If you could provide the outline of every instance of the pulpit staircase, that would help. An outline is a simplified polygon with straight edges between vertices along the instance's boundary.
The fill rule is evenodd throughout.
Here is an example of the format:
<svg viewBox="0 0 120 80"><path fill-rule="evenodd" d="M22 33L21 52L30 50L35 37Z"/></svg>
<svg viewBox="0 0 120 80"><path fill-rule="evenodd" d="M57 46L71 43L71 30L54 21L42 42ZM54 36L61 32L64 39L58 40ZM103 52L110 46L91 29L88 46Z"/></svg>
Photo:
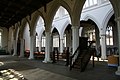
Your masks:
<svg viewBox="0 0 120 80"><path fill-rule="evenodd" d="M95 41L89 41L89 46L83 48L83 46L81 49L81 45L76 49L75 53L71 56L70 57L70 70L72 70L72 68L76 68L80 69L81 72L84 72L90 60L91 56L93 56L93 68L94 66L94 58L95 48L93 48L91 47L94 42ZM87 40L87 42L88 42L88 41ZM84 44L84 43L83 42L83 44Z"/></svg>

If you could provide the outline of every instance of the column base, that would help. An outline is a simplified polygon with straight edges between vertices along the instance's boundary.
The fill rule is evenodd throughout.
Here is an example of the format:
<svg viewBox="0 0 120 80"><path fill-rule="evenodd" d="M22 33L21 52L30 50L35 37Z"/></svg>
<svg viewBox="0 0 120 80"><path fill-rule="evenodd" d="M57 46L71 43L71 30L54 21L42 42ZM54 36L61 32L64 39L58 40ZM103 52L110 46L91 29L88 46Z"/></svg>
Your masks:
<svg viewBox="0 0 120 80"><path fill-rule="evenodd" d="M17 56L17 54L13 53L12 57L13 56Z"/></svg>
<svg viewBox="0 0 120 80"><path fill-rule="evenodd" d="M103 60L106 60L108 58L105 56L101 56L102 61Z"/></svg>
<svg viewBox="0 0 120 80"><path fill-rule="evenodd" d="M120 76L120 66L118 66L118 69L115 73L115 74Z"/></svg>
<svg viewBox="0 0 120 80"><path fill-rule="evenodd" d="M52 61L50 60L45 60L41 62L45 63L52 63Z"/></svg>
<svg viewBox="0 0 120 80"><path fill-rule="evenodd" d="M52 61L41 61L44 63L52 63Z"/></svg>
<svg viewBox="0 0 120 80"><path fill-rule="evenodd" d="M46 63L48 62L44 60L44 61L41 62Z"/></svg>
<svg viewBox="0 0 120 80"><path fill-rule="evenodd" d="M28 58L29 60L34 59L33 57L30 57Z"/></svg>
<svg viewBox="0 0 120 80"><path fill-rule="evenodd" d="M22 58L25 56L23 55L18 56L21 58Z"/></svg>

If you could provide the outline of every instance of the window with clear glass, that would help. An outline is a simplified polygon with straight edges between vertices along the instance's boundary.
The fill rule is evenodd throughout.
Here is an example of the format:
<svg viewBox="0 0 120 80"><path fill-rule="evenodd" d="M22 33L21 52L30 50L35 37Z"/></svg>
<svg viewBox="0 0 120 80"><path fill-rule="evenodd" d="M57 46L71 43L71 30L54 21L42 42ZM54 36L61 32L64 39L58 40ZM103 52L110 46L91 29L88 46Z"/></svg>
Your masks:
<svg viewBox="0 0 120 80"><path fill-rule="evenodd" d="M66 46L66 35L64 35L64 37L63 42L65 48Z"/></svg>
<svg viewBox="0 0 120 80"><path fill-rule="evenodd" d="M46 47L45 46L46 37L44 35L42 38L42 47Z"/></svg>
<svg viewBox="0 0 120 80"><path fill-rule="evenodd" d="M97 4L99 2L96 0L86 0L86 1L83 7L84 8L90 7Z"/></svg>
<svg viewBox="0 0 120 80"><path fill-rule="evenodd" d="M106 29L106 45L113 45L113 35L112 26L108 26Z"/></svg>
<svg viewBox="0 0 120 80"><path fill-rule="evenodd" d="M37 34L36 37L36 47L39 47L39 39Z"/></svg>
<svg viewBox="0 0 120 80"><path fill-rule="evenodd" d="M59 47L59 36L53 36L53 47Z"/></svg>

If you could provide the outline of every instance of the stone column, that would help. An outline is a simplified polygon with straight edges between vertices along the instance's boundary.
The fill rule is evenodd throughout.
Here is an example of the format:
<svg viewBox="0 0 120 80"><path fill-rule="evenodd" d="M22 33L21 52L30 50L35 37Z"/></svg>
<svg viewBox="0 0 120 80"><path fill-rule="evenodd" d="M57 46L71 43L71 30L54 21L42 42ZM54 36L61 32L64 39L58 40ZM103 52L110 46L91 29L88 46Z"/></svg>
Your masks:
<svg viewBox="0 0 120 80"><path fill-rule="evenodd" d="M34 40L35 36L31 35L33 36L30 36L30 55L28 59L34 59Z"/></svg>
<svg viewBox="0 0 120 80"><path fill-rule="evenodd" d="M8 41L8 49L7 49L10 54L11 54L11 43L12 43L9 39Z"/></svg>
<svg viewBox="0 0 120 80"><path fill-rule="evenodd" d="M13 56L16 56L17 54L17 40L14 40L14 45L13 43L14 47L14 51Z"/></svg>
<svg viewBox="0 0 120 80"><path fill-rule="evenodd" d="M117 26L115 25L113 25L113 42L115 47L118 47L118 35Z"/></svg>
<svg viewBox="0 0 120 80"><path fill-rule="evenodd" d="M45 49L45 57L43 62L45 63L50 62L51 62L50 55L50 42L51 38L50 34L51 36L50 32L45 32L46 36L46 40Z"/></svg>
<svg viewBox="0 0 120 80"><path fill-rule="evenodd" d="M119 55L118 54L119 57L119 64L118 69L115 73L117 74L115 75L120 75L120 17L119 17L116 19L118 31L118 49L119 53L118 51Z"/></svg>
<svg viewBox="0 0 120 80"><path fill-rule="evenodd" d="M76 27L77 26L73 26L72 29L72 53L74 54L75 51L79 45L79 30L78 26Z"/></svg>
<svg viewBox="0 0 120 80"><path fill-rule="evenodd" d="M60 53L63 53L63 47L64 49L63 44L63 38L60 38Z"/></svg>
<svg viewBox="0 0 120 80"><path fill-rule="evenodd" d="M69 51L70 51L72 46L71 45L72 42L71 37L71 31L72 30L66 32L66 47L69 47Z"/></svg>
<svg viewBox="0 0 120 80"><path fill-rule="evenodd" d="M106 37L105 39L105 34L101 34L101 59L105 60L107 58L106 55L106 42L105 44Z"/></svg>
<svg viewBox="0 0 120 80"><path fill-rule="evenodd" d="M24 39L21 39L20 50L20 56L18 57L24 57Z"/></svg>
<svg viewBox="0 0 120 80"><path fill-rule="evenodd" d="M99 30L98 31L97 26L95 26L95 33L96 41L96 45L97 55L100 55L100 41Z"/></svg>

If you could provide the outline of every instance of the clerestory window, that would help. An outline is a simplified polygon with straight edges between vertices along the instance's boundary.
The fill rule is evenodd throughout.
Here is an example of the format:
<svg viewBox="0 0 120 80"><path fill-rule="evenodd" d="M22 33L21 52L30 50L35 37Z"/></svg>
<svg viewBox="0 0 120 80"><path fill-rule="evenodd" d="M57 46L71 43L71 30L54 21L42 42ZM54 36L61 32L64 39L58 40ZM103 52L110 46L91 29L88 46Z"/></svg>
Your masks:
<svg viewBox="0 0 120 80"><path fill-rule="evenodd" d="M96 0L86 0L85 4L84 4L83 8L87 8L97 4L99 2Z"/></svg>

